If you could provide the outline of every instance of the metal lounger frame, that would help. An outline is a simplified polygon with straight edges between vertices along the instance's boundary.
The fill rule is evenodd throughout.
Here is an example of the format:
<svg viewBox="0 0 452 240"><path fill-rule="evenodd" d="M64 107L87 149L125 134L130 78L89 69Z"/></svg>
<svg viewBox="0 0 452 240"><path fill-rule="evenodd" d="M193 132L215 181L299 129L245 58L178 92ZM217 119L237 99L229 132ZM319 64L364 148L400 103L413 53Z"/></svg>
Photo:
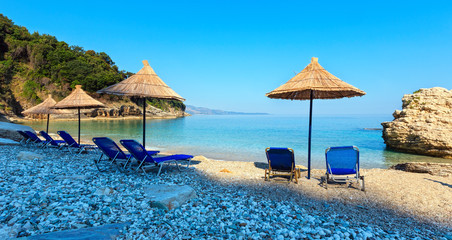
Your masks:
<svg viewBox="0 0 452 240"><path fill-rule="evenodd" d="M327 189L328 187L328 180L331 180L335 182L342 183L351 183L355 181L356 179L356 183L359 184L360 179L362 184L361 189L362 191L366 191L365 190L364 176L360 176L359 165L359 148L355 146L352 147L358 152L358 153L355 166L356 170L355 176L353 177L349 176L352 174L350 174L346 176L342 175L336 175L331 173L333 172L330 165L327 161L327 168L328 168L324 176L321 177L321 184L323 184ZM330 147L325 150L326 155L331 148L331 147Z"/></svg>

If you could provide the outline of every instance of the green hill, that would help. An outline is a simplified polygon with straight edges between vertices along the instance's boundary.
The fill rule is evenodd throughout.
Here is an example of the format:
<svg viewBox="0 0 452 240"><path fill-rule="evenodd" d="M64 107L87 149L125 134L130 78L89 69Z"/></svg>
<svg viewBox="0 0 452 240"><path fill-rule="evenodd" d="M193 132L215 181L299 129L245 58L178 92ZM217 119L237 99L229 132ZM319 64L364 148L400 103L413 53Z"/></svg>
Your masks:
<svg viewBox="0 0 452 240"><path fill-rule="evenodd" d="M85 50L78 46L71 46L63 41L59 41L53 36L36 32L32 34L24 27L16 25L4 15L0 14L0 115L20 116L22 111L41 102L50 94L58 101L68 95L77 84L83 85L83 89L95 97L101 97L94 92L98 90L123 80L133 74L120 69L105 52L97 52L93 50ZM184 110L185 106L181 102L149 99L148 103L164 110L169 106ZM103 100L107 102L113 100L129 100L114 96L102 96Z"/></svg>

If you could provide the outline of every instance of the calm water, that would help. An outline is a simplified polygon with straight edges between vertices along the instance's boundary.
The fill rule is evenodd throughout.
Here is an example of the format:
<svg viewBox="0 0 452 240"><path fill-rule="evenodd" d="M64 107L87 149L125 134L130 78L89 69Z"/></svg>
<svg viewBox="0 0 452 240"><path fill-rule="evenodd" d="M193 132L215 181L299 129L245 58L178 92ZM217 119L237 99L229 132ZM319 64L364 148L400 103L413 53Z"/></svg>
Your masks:
<svg viewBox="0 0 452 240"><path fill-rule="evenodd" d="M266 162L265 147L289 147L295 150L297 164L307 165L308 116L289 116L273 115L251 116L212 116L196 115L189 117L176 119L154 120L147 120L146 141L147 148L156 149L170 153L183 153L195 155L203 155L209 158L217 159ZM381 136L381 130L365 130L365 128L381 128L380 122L392 121L392 116L376 115L367 115L360 116L355 115L351 116L313 116L312 163L314 168L325 168L324 152L327 147L334 146L355 145L360 149L361 163L362 168L385 168L397 162L419 161L452 162L451 160L399 153L385 150L385 145ZM107 136L116 141L123 139L135 139L141 142L142 136L142 126L141 120L92 120L90 121L82 121L81 138L87 140L97 136ZM76 138L77 134L77 121L51 121L49 131L54 134L59 130L66 130ZM45 130L45 120L25 123L37 130Z"/></svg>

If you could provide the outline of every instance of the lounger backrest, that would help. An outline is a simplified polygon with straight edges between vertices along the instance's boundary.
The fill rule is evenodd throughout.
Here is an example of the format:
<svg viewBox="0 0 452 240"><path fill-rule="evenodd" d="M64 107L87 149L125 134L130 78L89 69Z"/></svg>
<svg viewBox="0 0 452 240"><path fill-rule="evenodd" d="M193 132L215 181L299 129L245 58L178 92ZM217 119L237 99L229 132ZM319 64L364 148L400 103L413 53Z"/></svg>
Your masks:
<svg viewBox="0 0 452 240"><path fill-rule="evenodd" d="M326 150L326 166L328 173L333 174L339 175L354 174L359 170L359 151L356 147L352 146L346 146L342 147L332 147Z"/></svg>
<svg viewBox="0 0 452 240"><path fill-rule="evenodd" d="M61 138L65 141L68 146L75 147L80 147L80 145L74 140L70 134L64 131L58 131L58 136L59 134Z"/></svg>
<svg viewBox="0 0 452 240"><path fill-rule="evenodd" d="M44 131L41 131L39 132L41 136L43 136L46 140L47 141L51 142L52 141L54 140Z"/></svg>
<svg viewBox="0 0 452 240"><path fill-rule="evenodd" d="M291 170L295 163L294 162L294 155L293 150L286 148L267 148L266 151L267 159L269 164L272 169L272 170L289 171Z"/></svg>
<svg viewBox="0 0 452 240"><path fill-rule="evenodd" d="M133 157L139 161L143 161L146 157L146 160L153 162L154 162L153 158L149 155L145 149L141 144L134 140L120 140L120 142L129 152Z"/></svg>
<svg viewBox="0 0 452 240"><path fill-rule="evenodd" d="M25 138L23 139L29 139L30 138L25 132L17 130L19 131L16 131L23 137Z"/></svg>
<svg viewBox="0 0 452 240"><path fill-rule="evenodd" d="M103 153L111 159L115 158L120 159L126 159L127 157L125 154L113 140L109 138L105 137L99 137L91 139L93 140L93 141Z"/></svg>
<svg viewBox="0 0 452 240"><path fill-rule="evenodd" d="M36 134L30 131L24 131L29 137L30 138L34 141L37 142L42 142Z"/></svg>

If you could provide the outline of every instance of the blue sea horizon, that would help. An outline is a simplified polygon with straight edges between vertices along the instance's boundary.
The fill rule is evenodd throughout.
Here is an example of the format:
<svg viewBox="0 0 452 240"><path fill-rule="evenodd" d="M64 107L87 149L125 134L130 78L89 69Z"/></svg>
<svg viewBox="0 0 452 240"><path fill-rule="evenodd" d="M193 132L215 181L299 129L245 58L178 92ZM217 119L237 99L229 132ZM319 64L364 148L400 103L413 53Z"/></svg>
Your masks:
<svg viewBox="0 0 452 240"><path fill-rule="evenodd" d="M220 160L259 162L266 162L265 147L288 147L294 149L297 164L307 166L308 126L309 120L307 115L270 115L194 115L189 117L173 119L148 119L146 127L146 144L148 149L155 149L168 153L184 153L194 155L202 155L208 158ZM387 150L382 138L381 123L394 119L391 115L374 114L360 115L356 114L346 115L323 115L319 114L313 116L312 134L312 168L325 168L325 149L334 146L345 146L354 145L360 149L360 163L362 168L386 168L396 163L416 161L445 162L452 162L451 160L418 155L401 153ZM140 142L142 141L142 123L140 119L99 120L83 121L81 125L81 138L88 142L94 137L107 136L118 142L121 139L135 139ZM54 133L64 129L76 137L78 125L77 121L51 121L49 132ZM24 123L37 130L45 130L45 121L31 121Z"/></svg>

